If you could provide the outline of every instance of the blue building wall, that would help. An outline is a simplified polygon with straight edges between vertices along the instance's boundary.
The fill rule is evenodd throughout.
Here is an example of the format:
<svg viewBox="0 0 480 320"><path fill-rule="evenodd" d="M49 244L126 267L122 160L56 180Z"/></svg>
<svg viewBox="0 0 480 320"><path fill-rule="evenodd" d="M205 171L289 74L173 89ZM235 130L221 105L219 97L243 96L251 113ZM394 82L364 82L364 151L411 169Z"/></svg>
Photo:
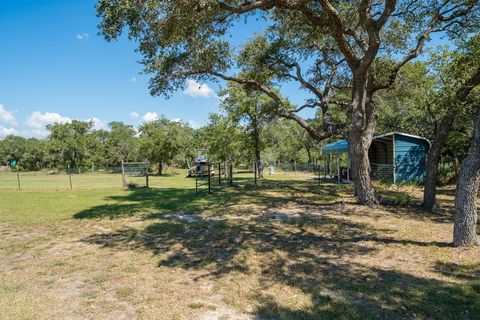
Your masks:
<svg viewBox="0 0 480 320"><path fill-rule="evenodd" d="M396 183L409 182L423 182L426 172L425 164L427 155L429 148L429 143L425 140L407 136L395 134L395 167Z"/></svg>

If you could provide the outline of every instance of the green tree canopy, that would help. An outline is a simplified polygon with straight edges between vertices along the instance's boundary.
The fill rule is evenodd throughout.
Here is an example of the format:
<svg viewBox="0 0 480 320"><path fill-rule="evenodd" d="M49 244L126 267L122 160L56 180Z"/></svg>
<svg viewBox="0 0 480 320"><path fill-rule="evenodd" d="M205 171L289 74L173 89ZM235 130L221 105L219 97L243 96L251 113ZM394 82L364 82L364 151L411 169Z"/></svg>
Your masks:
<svg viewBox="0 0 480 320"><path fill-rule="evenodd" d="M191 138L191 128L183 122L171 121L163 117L157 120L143 124L139 129L139 149L140 155L150 162L158 165L158 170L160 175L162 174L164 165L168 165L176 161L185 161L192 156L193 150L192 146L193 142Z"/></svg>

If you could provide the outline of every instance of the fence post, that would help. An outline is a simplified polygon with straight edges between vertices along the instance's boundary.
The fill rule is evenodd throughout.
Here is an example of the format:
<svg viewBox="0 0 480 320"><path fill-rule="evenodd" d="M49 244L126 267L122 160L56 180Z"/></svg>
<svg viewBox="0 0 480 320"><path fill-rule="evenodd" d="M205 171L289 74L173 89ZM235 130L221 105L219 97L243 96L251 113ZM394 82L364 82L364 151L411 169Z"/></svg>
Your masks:
<svg viewBox="0 0 480 320"><path fill-rule="evenodd" d="M254 164L254 184L257 185L257 159L255 159Z"/></svg>
<svg viewBox="0 0 480 320"><path fill-rule="evenodd" d="M320 165L319 167L318 163L320 159L318 159L317 162L318 178L318 183L321 184L321 174Z"/></svg>
<svg viewBox="0 0 480 320"><path fill-rule="evenodd" d="M209 162L208 167L208 194L211 194L211 165Z"/></svg>
<svg viewBox="0 0 480 320"><path fill-rule="evenodd" d="M195 183L196 181L195 186L195 195L198 196L198 172L195 168Z"/></svg>
<svg viewBox="0 0 480 320"><path fill-rule="evenodd" d="M17 172L17 178L18 186L18 190L21 190L20 179L19 174L19 170L18 165L16 166Z"/></svg>
<svg viewBox="0 0 480 320"><path fill-rule="evenodd" d="M233 186L233 164L230 160L229 167L229 171L230 179L230 183L229 181L230 186Z"/></svg>
<svg viewBox="0 0 480 320"><path fill-rule="evenodd" d="M149 189L149 176L148 169L147 167L146 174L146 188Z"/></svg>
<svg viewBox="0 0 480 320"><path fill-rule="evenodd" d="M124 187L126 187L125 172L124 164L124 160L122 158L121 162L121 166L122 178L122 187L126 188Z"/></svg>
<svg viewBox="0 0 480 320"><path fill-rule="evenodd" d="M70 188L71 190L72 188L71 172L70 165L68 164L67 166L68 174L69 178Z"/></svg>

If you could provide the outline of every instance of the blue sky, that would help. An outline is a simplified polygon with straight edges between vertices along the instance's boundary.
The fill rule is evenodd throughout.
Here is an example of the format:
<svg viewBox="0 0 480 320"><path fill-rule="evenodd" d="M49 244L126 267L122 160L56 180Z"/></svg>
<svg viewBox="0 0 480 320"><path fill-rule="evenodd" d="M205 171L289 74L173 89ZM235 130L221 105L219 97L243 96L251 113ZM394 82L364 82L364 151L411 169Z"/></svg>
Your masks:
<svg viewBox="0 0 480 320"><path fill-rule="evenodd" d="M96 34L99 20L96 16L94 0L73 1L69 0L2 0L0 4L0 76L0 139L10 133L41 138L47 135L46 124L74 119L85 120L94 119L97 128L106 128L107 123L114 120L136 125L164 114L169 119L181 119L196 127L206 124L209 113L218 111L217 83L198 83L191 81L186 90L175 93L170 99L150 96L148 90L148 77L139 74L143 67L137 62L141 58L135 51L135 44L124 37L118 41L109 43ZM263 23L250 19L249 24L239 26L232 31L233 42L241 43L263 28ZM306 96L306 92L288 84L282 90L294 103L301 103Z"/></svg>
<svg viewBox="0 0 480 320"><path fill-rule="evenodd" d="M53 121L68 121L68 119L95 119L99 128L104 127L110 121L117 120L136 125L157 115L164 115L170 119L180 119L190 122L195 128L207 122L209 113L217 111L219 102L214 91L218 89L218 84L213 83L203 84L192 82L186 91L177 92L169 99L150 96L147 88L148 77L139 74L143 67L137 61L141 58L135 51L135 44L124 37L117 42L109 43L96 34L99 20L96 16L94 6L96 1L46 0L22 0L20 1L0 1L0 42L2 46L0 53L0 139L10 132L26 136L44 137L46 133L44 126ZM254 25L249 27L252 34L260 26Z"/></svg>

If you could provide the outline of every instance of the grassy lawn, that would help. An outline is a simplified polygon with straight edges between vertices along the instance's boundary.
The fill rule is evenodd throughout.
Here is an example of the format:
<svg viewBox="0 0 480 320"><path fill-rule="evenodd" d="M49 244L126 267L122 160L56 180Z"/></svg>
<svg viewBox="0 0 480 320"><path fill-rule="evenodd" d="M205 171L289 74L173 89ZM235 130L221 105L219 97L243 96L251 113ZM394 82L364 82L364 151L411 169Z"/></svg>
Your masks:
<svg viewBox="0 0 480 320"><path fill-rule="evenodd" d="M0 175L0 319L50 319L54 318L149 319L480 319L480 248L456 249L451 247L452 217L448 210L434 214L426 214L417 208L421 196L419 187L395 187L380 186L382 199L391 205L368 209L354 204L350 186L319 182L304 174L282 174L264 179L255 187L247 175L237 177L235 186L206 195L205 191L195 197L194 181L181 172L177 175L151 178L152 189L122 190L119 175L91 174L72 176L74 189L69 191L68 176L25 175L22 190L14 190L16 176ZM452 204L452 187L440 190L440 198L447 208Z"/></svg>

